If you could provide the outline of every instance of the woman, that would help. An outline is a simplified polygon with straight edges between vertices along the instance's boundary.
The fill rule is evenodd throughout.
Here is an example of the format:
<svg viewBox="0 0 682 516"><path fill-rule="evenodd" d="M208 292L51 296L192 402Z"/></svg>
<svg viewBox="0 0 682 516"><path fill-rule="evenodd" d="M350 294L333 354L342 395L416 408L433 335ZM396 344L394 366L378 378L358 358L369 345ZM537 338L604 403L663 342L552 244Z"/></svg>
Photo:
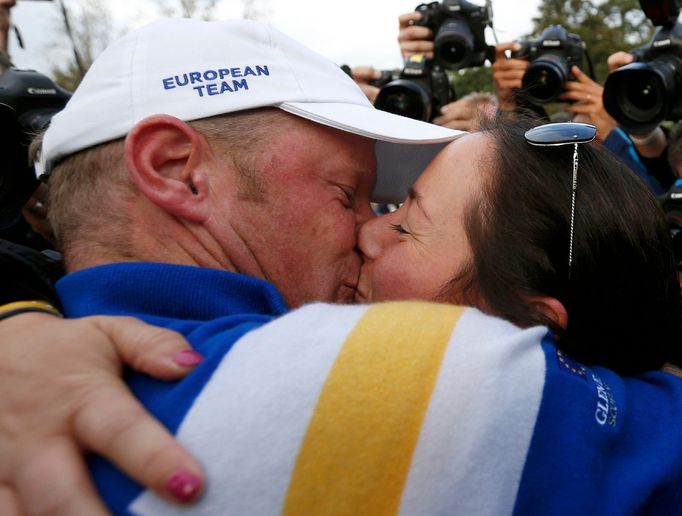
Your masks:
<svg viewBox="0 0 682 516"><path fill-rule="evenodd" d="M418 179L404 205L395 212L367 223L360 232L359 245L365 257L357 298L362 301L412 298L430 299L474 306L523 326L546 325L554 330L559 348L585 364L603 365L625 375L660 368L667 362L680 365L680 290L665 219L654 198L633 174L598 144L580 145L572 261L569 271L573 145L558 147L535 147L523 139L530 122L486 121L480 132L460 139L444 150Z"/></svg>

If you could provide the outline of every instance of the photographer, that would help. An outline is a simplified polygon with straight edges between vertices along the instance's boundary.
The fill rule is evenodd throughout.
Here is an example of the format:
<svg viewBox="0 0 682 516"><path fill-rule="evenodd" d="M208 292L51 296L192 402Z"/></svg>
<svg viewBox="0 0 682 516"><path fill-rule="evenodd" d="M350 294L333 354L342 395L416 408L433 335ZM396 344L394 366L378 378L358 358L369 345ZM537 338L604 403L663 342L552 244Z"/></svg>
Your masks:
<svg viewBox="0 0 682 516"><path fill-rule="evenodd" d="M631 135L623 128L618 128L613 134L633 148L636 161L640 163L641 168L645 171L654 186L651 190L659 196L671 187L675 176L674 170L668 162L666 150L668 145L667 129L659 125L646 134ZM608 61L609 72L612 73L636 61L636 57L632 53L619 51L609 56Z"/></svg>
<svg viewBox="0 0 682 516"><path fill-rule="evenodd" d="M460 99L447 103L441 107L437 115L432 118L432 123L445 127L468 131L474 131L478 129L481 117L491 117L498 108L498 103L494 97L482 92L473 92ZM434 59L434 35L432 29L415 23L422 20L422 14L418 11L413 11L399 16L399 29L398 40L402 56L405 61L412 56L423 55L428 59Z"/></svg>

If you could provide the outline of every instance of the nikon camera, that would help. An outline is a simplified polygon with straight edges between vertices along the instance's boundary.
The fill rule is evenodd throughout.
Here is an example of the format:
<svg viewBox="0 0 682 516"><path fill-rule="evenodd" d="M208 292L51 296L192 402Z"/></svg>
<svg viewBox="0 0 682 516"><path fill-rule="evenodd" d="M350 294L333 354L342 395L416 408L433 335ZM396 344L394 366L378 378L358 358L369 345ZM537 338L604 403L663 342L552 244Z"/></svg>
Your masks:
<svg viewBox="0 0 682 516"><path fill-rule="evenodd" d="M491 63L494 58L494 47L486 45L484 32L486 26L492 25L492 16L490 6L477 6L465 0L444 0L440 2L434 2L427 4L420 4L415 10L421 13L421 19L414 24L427 27L435 34L434 41L434 52L435 58L443 67L454 70L470 67L482 66L487 58Z"/></svg>
<svg viewBox="0 0 682 516"><path fill-rule="evenodd" d="M642 135L650 133L664 120L676 120L682 118L682 26L677 20L680 10L679 0L639 0L645 14L659 28L648 45L632 51L636 61L611 73L606 80L603 96L605 109L628 133L635 135Z"/></svg>
<svg viewBox="0 0 682 516"><path fill-rule="evenodd" d="M584 43L578 34L568 33L565 28L559 25L553 25L544 30L540 37L536 39L521 41L521 49L512 53L513 57L530 60L530 65L522 79L522 88L518 93L531 104L541 105L557 101L560 94L564 91L566 82L575 79L570 70L572 66L576 65L582 69L586 53Z"/></svg>
<svg viewBox="0 0 682 516"><path fill-rule="evenodd" d="M375 107L385 111L423 121L431 121L439 114L441 107L455 100L454 91L450 84L446 73L436 62L426 59L423 54L417 54L408 58L401 72L385 72L381 79L372 84L381 88L375 102Z"/></svg>

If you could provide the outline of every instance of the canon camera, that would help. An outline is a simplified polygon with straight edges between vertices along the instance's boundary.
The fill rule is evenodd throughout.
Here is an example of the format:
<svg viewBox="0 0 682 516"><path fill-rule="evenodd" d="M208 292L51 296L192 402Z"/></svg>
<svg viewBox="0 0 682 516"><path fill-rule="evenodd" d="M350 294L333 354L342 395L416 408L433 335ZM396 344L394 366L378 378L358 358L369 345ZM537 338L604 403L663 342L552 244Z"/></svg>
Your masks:
<svg viewBox="0 0 682 516"><path fill-rule="evenodd" d="M650 133L664 120L676 120L682 118L682 26L677 20L680 10L679 2L674 0L659 1L651 1L639 0L646 16L656 25L660 27L649 44L631 52L637 61L611 72L606 80L603 97L605 109L625 130L634 135L642 135Z"/></svg>
<svg viewBox="0 0 682 516"><path fill-rule="evenodd" d="M0 232L8 228L18 220L21 208L38 185L33 168L29 166L28 155L28 146L32 137L39 131L45 128L54 114L63 108L70 96L68 92L60 87L46 76L32 70L22 70L8 67L0 77L0 128L2 128L3 153L0 174Z"/></svg>

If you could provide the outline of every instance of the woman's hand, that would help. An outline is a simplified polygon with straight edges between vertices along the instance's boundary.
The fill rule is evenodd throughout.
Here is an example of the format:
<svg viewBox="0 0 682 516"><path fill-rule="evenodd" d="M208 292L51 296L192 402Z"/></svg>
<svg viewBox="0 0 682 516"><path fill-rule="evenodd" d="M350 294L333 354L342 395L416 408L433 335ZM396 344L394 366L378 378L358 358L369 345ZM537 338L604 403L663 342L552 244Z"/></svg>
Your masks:
<svg viewBox="0 0 682 516"><path fill-rule="evenodd" d="M14 316L0 322L0 453L0 513L51 514L105 514L106 511L93 486L82 455L88 450L105 456L134 479L172 501L185 502L197 499L203 482L200 465L178 444L164 427L150 416L131 394L121 379L122 364L160 379L173 380L183 377L202 359L178 333L148 325L136 319L119 317L94 317L66 320L42 313L27 313Z"/></svg>

